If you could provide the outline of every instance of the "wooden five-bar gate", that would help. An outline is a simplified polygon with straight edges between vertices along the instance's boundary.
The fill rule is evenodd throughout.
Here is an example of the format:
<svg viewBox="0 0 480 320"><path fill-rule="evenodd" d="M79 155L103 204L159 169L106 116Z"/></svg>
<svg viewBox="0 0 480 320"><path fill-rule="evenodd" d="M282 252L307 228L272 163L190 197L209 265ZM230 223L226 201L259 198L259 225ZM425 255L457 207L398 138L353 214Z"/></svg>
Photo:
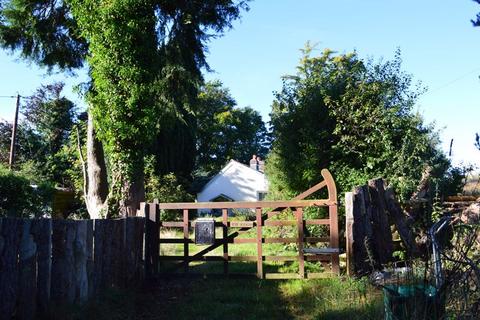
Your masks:
<svg viewBox="0 0 480 320"><path fill-rule="evenodd" d="M189 263L196 261L223 261L223 275L233 275L229 270L229 261L235 262L256 261L258 278L274 279L309 278L317 278L339 273L339 242L336 187L329 170L323 169L321 173L324 180L291 200L287 201L229 202L175 203L142 203L138 214L146 217L145 242L145 268L146 276L156 276L165 274L165 270L159 266L161 261L174 261L175 275L193 274ZM222 227L222 237L215 239L213 243L197 252L190 254L189 245L196 242L190 236L190 231L195 227L196 221L190 218L189 210L214 209L221 210L221 221L214 221L215 227ZM298 261L298 273L272 273L264 272L264 261ZM297 255L263 255L263 245L272 243L296 243L298 250ZM263 237L263 227L282 227L284 226L296 226L296 237L270 238ZM241 256L229 254L229 245L244 243L256 243L256 256ZM303 210L308 207L328 207L328 217L321 219L305 219ZM255 221L235 221L229 215L230 209L246 209L255 214ZM183 244L183 255L160 255L160 244ZM315 237L305 234L306 226L310 225L323 225L328 227L328 237ZM180 221L160 221L160 210L180 210ZM305 261L317 261L327 268L328 272L305 272ZM183 238L166 238L161 229L179 229L183 232ZM327 199L304 200L325 187L328 193ZM290 220L270 219L277 216L286 210L291 210L295 218ZM206 255L219 247L223 247L223 255ZM256 234L256 238L242 238L238 236L250 231ZM306 247L319 243L326 243L323 247ZM233 232L229 233L232 228Z"/></svg>

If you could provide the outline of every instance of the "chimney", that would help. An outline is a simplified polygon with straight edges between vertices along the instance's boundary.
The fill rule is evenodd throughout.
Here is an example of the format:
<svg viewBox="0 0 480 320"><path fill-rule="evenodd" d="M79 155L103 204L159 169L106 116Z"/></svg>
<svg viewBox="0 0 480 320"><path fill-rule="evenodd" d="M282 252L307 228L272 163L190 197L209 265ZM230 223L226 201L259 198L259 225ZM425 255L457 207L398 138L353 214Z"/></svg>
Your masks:
<svg viewBox="0 0 480 320"><path fill-rule="evenodd" d="M258 170L258 164L257 157L256 155L252 155L252 159L250 161L250 168L255 169L253 170Z"/></svg>
<svg viewBox="0 0 480 320"><path fill-rule="evenodd" d="M264 161L259 157L257 157L257 160L258 166L257 170L263 173L265 168L265 161Z"/></svg>

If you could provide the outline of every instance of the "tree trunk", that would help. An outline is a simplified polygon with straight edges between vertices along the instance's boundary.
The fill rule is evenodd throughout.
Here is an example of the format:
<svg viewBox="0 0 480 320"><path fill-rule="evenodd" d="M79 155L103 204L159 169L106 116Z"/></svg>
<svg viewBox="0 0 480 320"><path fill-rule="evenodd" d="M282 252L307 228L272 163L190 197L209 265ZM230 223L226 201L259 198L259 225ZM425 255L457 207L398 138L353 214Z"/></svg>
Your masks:
<svg viewBox="0 0 480 320"><path fill-rule="evenodd" d="M127 156L127 150L125 150L120 158L113 155L111 156L117 159L117 161L112 161L112 183L108 201L108 212L107 217L111 218L116 217L124 217L135 216L140 203L145 200L144 175L143 169L144 165L143 156L141 152L134 152Z"/></svg>
<svg viewBox="0 0 480 320"><path fill-rule="evenodd" d="M108 187L107 174L104 155L103 146L101 142L96 138L92 115L89 110L88 116L87 139L87 172L88 179L86 201L87 209L91 219L96 219L101 217L101 211L105 208L108 191Z"/></svg>

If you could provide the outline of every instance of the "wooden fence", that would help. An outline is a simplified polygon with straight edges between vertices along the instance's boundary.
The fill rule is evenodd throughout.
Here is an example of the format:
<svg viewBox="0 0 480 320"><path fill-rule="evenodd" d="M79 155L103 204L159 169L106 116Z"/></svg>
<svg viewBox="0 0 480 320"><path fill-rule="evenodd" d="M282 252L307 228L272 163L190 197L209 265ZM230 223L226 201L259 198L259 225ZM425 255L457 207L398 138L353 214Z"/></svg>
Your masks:
<svg viewBox="0 0 480 320"><path fill-rule="evenodd" d="M392 227L396 230L409 256L414 256L418 253L412 232L407 223L405 215L400 205L396 200L393 189L384 187L384 181L380 179L371 179L367 185L355 187L353 192L347 192L345 197L346 215L346 234L347 266L347 273L351 275L355 274L360 275L367 274L374 270L380 270L393 260L394 242L392 238Z"/></svg>
<svg viewBox="0 0 480 320"><path fill-rule="evenodd" d="M256 276L260 278L275 279L300 278L312 278L325 277L326 273L305 273L305 261L318 261L330 269L330 273L339 274L339 241L336 191L333 179L327 169L322 170L323 181L290 201L229 202L181 203L152 203L142 204L139 214L148 217L146 224L145 247L145 269L148 277L160 274L159 266L161 261L178 261L177 268L184 272L175 274L192 274L189 266L192 261L223 261L223 274L232 275L229 271L229 261L247 261L256 262L257 266ZM193 254L190 253L189 247L194 241L190 236L190 232L195 226L195 222L189 216L189 210L195 211L201 209L216 209L221 210L221 221L216 221L214 226L223 228L221 238L214 239L214 243ZM283 256L263 255L263 245L271 243L296 243L298 250L297 255ZM264 273L264 261L298 261L299 268L297 273ZM282 227L289 226L296 227L296 237L288 238L270 238L264 237L262 228L267 227ZM237 256L229 254L229 246L233 244L244 244L247 243L256 244L256 256ZM233 221L227 212L232 209L245 209L253 211L255 216L255 221ZM328 217L321 219L304 219L304 211L305 207L328 207ZM329 227L328 237L305 236L305 228L310 225L323 225ZM160 244L183 244L183 255L160 255ZM180 211L180 219L173 221L160 221L160 210L175 210ZM183 234L182 238L167 238L161 236L160 229L180 229ZM320 200L302 200L325 187L328 191L328 198ZM295 218L290 220L268 219L277 216L286 209L292 209ZM239 235L251 230L256 227L255 238L240 238ZM223 255L206 255L218 247L223 247ZM324 247L305 248L307 245L324 243Z"/></svg>
<svg viewBox="0 0 480 320"><path fill-rule="evenodd" d="M29 319L45 316L51 304L67 304L84 302L107 287L127 287L137 284L143 277L143 247L144 219L133 217L119 220L76 220L28 219L6 218L0 219L0 319Z"/></svg>

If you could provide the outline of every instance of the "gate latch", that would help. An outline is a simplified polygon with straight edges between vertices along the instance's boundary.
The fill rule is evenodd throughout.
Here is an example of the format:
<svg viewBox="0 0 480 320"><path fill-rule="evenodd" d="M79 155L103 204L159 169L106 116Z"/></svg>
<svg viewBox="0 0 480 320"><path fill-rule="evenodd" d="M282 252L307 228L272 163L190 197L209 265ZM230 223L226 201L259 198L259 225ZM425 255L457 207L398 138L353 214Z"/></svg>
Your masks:
<svg viewBox="0 0 480 320"><path fill-rule="evenodd" d="M196 220L195 225L195 244L200 245L209 245L214 244L215 240L215 222L213 218L201 218Z"/></svg>

